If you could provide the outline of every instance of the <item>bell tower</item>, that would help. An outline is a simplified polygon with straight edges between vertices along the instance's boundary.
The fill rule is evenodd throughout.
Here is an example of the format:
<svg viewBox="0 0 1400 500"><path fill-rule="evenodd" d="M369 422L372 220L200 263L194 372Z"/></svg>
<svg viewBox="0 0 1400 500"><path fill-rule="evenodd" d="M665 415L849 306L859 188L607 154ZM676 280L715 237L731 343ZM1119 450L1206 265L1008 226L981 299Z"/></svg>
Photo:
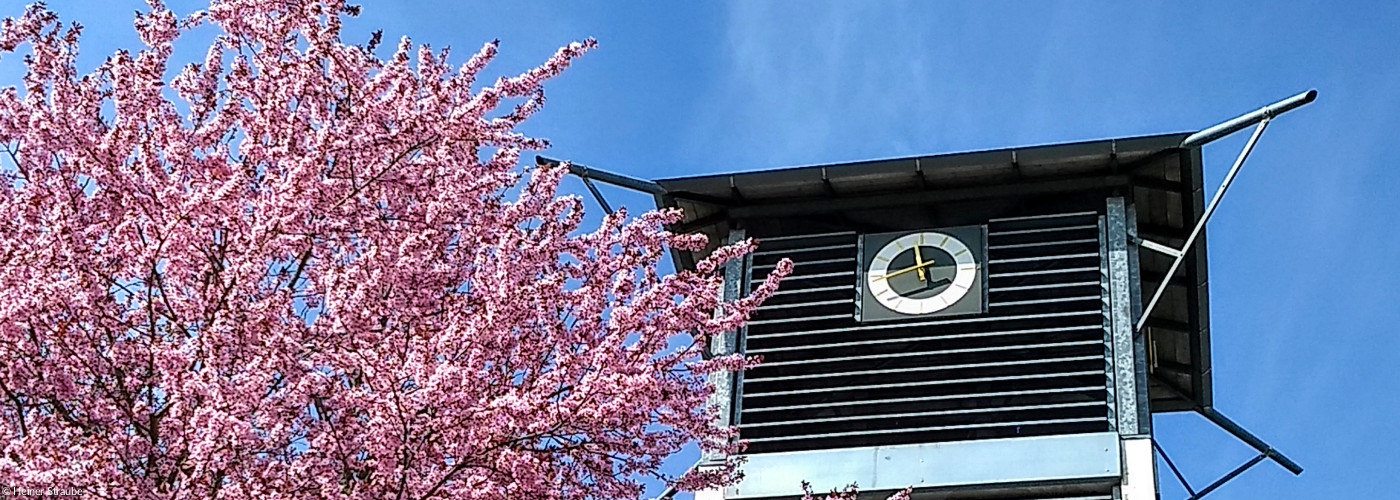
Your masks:
<svg viewBox="0 0 1400 500"><path fill-rule="evenodd" d="M917 499L1142 500L1158 498L1157 455L1163 447L1153 441L1152 414L1193 410L1255 448L1260 456L1192 495L1198 499L1266 458L1298 474L1302 468L1216 411L1212 392L1207 251L1204 227L1270 120L1315 99L1310 91L1198 132L647 181L578 166L574 170L607 208L593 180L649 191L662 207L682 207L687 217L672 230L706 233L713 245L750 237L759 240L758 251L725 269L726 297L736 298L764 279L782 257L794 260L795 270L745 328L712 342L716 355L737 352L764 357L763 365L743 373L713 376L724 424L737 424L748 443L743 481L723 491L697 492L704 499L784 499L799 496L803 480L820 492L855 482L874 499L912 485ZM1252 126L1255 132L1212 197L1202 179L1202 145ZM678 267L690 267L707 251L674 253ZM1177 479L1176 466L1161 454Z"/></svg>

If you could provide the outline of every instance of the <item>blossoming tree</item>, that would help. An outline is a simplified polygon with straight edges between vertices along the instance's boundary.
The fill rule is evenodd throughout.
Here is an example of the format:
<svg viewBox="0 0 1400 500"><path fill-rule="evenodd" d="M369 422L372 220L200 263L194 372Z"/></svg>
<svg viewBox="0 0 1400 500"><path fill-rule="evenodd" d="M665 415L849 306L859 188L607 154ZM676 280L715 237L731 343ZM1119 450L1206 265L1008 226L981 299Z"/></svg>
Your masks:
<svg viewBox="0 0 1400 500"><path fill-rule="evenodd" d="M182 19L155 0L134 22L144 47L115 53L89 74L75 67L81 27L65 24L41 4L0 25L0 63L25 50L23 85L0 92L0 396L0 484L16 488L64 488L97 498L416 498L637 498L648 475L695 489L733 482L733 466L677 478L660 473L661 461L691 442L716 452L736 452L735 430L712 427L705 374L745 367L745 359L698 357L707 336L739 327L787 271L787 263L749 297L723 305L716 268L751 249L751 242L720 249L691 271L660 276L657 270L666 248L700 248L699 237L665 232L676 212L609 216L593 231L582 231L580 199L557 196L563 168L518 167L519 153L546 145L514 130L545 103L541 85L595 45L591 40L566 46L537 69L473 87L498 45L489 43L458 68L448 63L448 53L402 42L387 60L376 56L377 35L363 47L341 42L342 17L356 12L342 0L215 0L206 11ZM220 30L202 63L171 68L172 43L201 23Z"/></svg>

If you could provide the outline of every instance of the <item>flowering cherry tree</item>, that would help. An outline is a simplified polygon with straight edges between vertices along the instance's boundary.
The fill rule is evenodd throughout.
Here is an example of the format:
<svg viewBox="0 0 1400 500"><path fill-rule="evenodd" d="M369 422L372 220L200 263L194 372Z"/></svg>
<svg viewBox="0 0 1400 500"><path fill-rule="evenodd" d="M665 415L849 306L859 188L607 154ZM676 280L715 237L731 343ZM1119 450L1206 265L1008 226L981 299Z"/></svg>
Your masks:
<svg viewBox="0 0 1400 500"><path fill-rule="evenodd" d="M707 337L739 327L791 267L786 262L750 296L721 304L717 268L752 249L752 242L721 248L690 271L661 276L657 266L668 248L702 249L702 237L665 232L677 211L607 216L596 230L583 231L581 200L557 195L564 167L521 168L518 155L547 145L514 129L545 103L541 85L595 45L591 40L566 46L536 69L473 87L498 48L491 42L456 68L447 53L401 41L388 59L376 57L377 35L362 47L341 41L342 18L357 11L342 0L214 0L207 10L182 18L153 0L134 22L144 47L115 53L89 74L75 67L81 27L63 23L41 3L0 25L0 63L26 50L22 86L0 91L0 381L0 484L13 488L58 488L97 498L229 498L233 499L396 498L638 498L647 475L693 489L733 483L735 465L676 478L660 473L660 461L692 442L720 454L738 451L734 429L713 427L706 373L745 368L744 358L700 358ZM201 63L172 68L172 43L199 24L221 32Z"/></svg>
<svg viewBox="0 0 1400 500"><path fill-rule="evenodd" d="M859 488L854 484L849 485L840 490L832 490L824 496L814 492L809 482L803 481L801 484L801 489L803 493L801 500L859 500ZM909 500L912 493L912 487L895 493L888 497L887 500Z"/></svg>

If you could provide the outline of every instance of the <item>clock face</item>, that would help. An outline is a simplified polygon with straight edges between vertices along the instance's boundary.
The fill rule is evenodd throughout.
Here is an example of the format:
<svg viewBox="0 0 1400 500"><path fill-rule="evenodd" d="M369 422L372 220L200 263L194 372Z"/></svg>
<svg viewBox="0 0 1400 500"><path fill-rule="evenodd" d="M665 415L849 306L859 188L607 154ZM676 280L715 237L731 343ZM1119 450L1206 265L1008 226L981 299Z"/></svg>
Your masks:
<svg viewBox="0 0 1400 500"><path fill-rule="evenodd" d="M900 317L976 312L982 312L982 231L979 227L867 236L865 251L866 269L862 285L865 304L862 309L863 319L894 319ZM875 307L886 311L872 311Z"/></svg>

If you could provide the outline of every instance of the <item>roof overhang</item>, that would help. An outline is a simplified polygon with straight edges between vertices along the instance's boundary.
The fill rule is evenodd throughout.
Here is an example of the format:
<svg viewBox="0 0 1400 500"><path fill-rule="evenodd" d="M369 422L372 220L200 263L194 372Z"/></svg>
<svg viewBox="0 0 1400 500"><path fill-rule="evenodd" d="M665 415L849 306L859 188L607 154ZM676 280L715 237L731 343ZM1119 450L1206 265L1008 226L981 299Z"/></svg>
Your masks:
<svg viewBox="0 0 1400 500"><path fill-rule="evenodd" d="M683 208L685 219L671 227L676 232L700 232L709 236L710 246L698 252L676 252L677 266L691 269L697 260L726 240L731 227L757 219L842 220L874 230L891 209L934 206L959 207L948 211L992 213L1008 206L1003 200L1052 199L1090 192L1118 194L1133 204L1139 236L1180 249L1204 209L1200 145L1181 146L1190 133L1170 134L746 172L663 179L654 181L665 190L654 193L658 206ZM1175 275L1160 304L1152 311L1145 328L1149 336L1154 377L1150 387L1153 411L1177 411L1212 405L1206 241L1203 234L1194 241L1186 263ZM1150 296L1164 277L1173 259L1148 250L1140 252L1143 294Z"/></svg>

